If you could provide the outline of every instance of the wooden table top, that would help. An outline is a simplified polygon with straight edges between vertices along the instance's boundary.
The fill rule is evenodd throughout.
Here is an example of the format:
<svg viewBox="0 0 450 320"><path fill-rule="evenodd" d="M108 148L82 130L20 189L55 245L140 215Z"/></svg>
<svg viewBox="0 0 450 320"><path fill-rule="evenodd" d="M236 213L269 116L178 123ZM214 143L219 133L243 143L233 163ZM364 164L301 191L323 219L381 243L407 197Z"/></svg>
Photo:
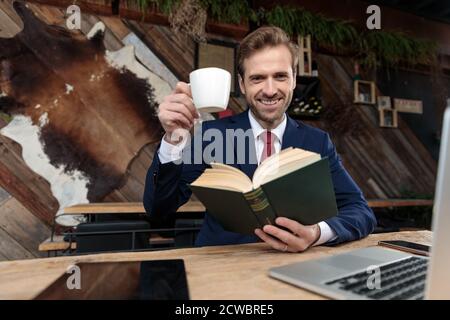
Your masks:
<svg viewBox="0 0 450 320"><path fill-rule="evenodd" d="M118 213L122 214L131 213L146 213L145 209L142 202L109 202L105 203L91 203L74 205L64 208L64 214L68 215L91 214L113 214ZM373 208L388 207L415 206L433 206L433 200L413 199L368 199L368 205ZM203 204L197 200L190 200L176 211L179 212L203 212L206 210Z"/></svg>
<svg viewBox="0 0 450 320"><path fill-rule="evenodd" d="M126 214L130 213L132 214L137 213L142 214L146 213L145 209L142 202L110 202L108 203L92 203L75 205L64 208L64 214L68 215L91 214ZM205 208L200 201L189 201L178 209L177 212L204 212Z"/></svg>
<svg viewBox="0 0 450 320"><path fill-rule="evenodd" d="M362 240L352 242L335 247L315 247L303 253L284 253L272 250L264 243L168 250L147 252L117 253L24 260L0 262L0 299L31 299L42 291L65 272L67 267L78 262L134 261L145 260L172 259L184 259L191 299L323 299L323 297L268 277L268 272L270 268L290 263L323 257L328 255L340 253L353 249L376 245L379 240L406 240L426 244L431 244L431 231L410 231L405 232L378 234L372 235Z"/></svg>

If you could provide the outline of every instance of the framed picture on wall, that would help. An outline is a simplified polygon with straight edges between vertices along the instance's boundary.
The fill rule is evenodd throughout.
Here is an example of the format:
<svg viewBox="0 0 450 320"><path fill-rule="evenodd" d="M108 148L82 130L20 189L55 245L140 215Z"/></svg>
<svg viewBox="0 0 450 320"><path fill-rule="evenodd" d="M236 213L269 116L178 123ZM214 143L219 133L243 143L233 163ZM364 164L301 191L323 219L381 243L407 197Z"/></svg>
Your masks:
<svg viewBox="0 0 450 320"><path fill-rule="evenodd" d="M372 81L355 80L354 83L354 103L359 104L369 104L373 105L377 102L376 101L375 93L376 95L375 87L375 83Z"/></svg>
<svg viewBox="0 0 450 320"><path fill-rule="evenodd" d="M393 109L379 109L379 125L380 127L389 128L397 128L398 126L398 118L397 110Z"/></svg>
<svg viewBox="0 0 450 320"><path fill-rule="evenodd" d="M237 49L238 43L225 41L216 39L208 39L206 43L196 43L195 54L195 69L210 67L216 67L224 69L230 72L231 76L231 96L240 96L238 80L237 65Z"/></svg>
<svg viewBox="0 0 450 320"><path fill-rule="evenodd" d="M423 112L423 104L421 100L401 99L396 99L398 98L394 99L394 105L395 109L399 112L408 113L422 114Z"/></svg>
<svg viewBox="0 0 450 320"><path fill-rule="evenodd" d="M379 96L378 95L377 100L378 109L391 109L391 100L390 96Z"/></svg>

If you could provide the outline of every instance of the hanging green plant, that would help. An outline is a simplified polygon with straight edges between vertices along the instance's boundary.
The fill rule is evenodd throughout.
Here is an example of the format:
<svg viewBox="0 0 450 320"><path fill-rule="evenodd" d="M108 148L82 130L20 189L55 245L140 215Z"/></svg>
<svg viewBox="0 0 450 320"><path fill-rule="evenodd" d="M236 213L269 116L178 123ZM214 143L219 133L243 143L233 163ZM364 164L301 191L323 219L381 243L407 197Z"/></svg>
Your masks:
<svg viewBox="0 0 450 320"><path fill-rule="evenodd" d="M432 41L414 38L399 32L373 31L358 31L351 21L343 21L327 18L320 14L314 14L302 8L290 6L282 6L278 5L269 10L261 7L257 9L250 8L248 1L236 0L195 0L203 9L198 9L198 13L207 12L210 17L220 22L237 24L250 21L260 25L268 24L280 27L290 35L310 35L319 46L337 53L345 53L350 54L362 64L371 67L375 67L381 64L392 67L400 62L411 64L429 64L435 61L437 53L437 44ZM151 4L155 5L164 13L170 15L176 10L180 13L179 6L187 0L135 0L143 11ZM190 22L182 19L179 30L192 35L198 34L201 15L192 14L192 10L186 18L190 17L195 22L193 26L197 28L195 32L189 31Z"/></svg>
<svg viewBox="0 0 450 320"><path fill-rule="evenodd" d="M437 45L435 42L427 40L421 40L409 37L401 33L397 32L374 31L366 33L364 40L364 47L368 52L377 57L377 61L382 64L389 65L395 65L403 61L412 64L428 64L432 63L436 56Z"/></svg>
<svg viewBox="0 0 450 320"><path fill-rule="evenodd" d="M210 15L210 17L218 21L226 23L239 24L244 21L246 21L250 15L251 11L252 11L248 5L247 1L237 0L225 0L221 1L213 0L199 0L203 7L207 9Z"/></svg>
<svg viewBox="0 0 450 320"><path fill-rule="evenodd" d="M335 51L345 51L359 40L359 35L355 28L348 21L339 21L325 18L324 16L312 13L301 8L290 7L286 6L276 6L271 11L267 12L266 17L267 23L281 28L291 35L297 34L304 36L310 34L319 45Z"/></svg>

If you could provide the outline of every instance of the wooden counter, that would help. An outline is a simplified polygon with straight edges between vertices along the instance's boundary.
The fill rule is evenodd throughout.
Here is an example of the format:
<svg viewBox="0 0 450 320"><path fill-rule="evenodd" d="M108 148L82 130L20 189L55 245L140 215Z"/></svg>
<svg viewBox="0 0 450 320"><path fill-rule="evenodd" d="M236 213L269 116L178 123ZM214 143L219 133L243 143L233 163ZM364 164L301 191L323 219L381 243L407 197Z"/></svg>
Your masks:
<svg viewBox="0 0 450 320"><path fill-rule="evenodd" d="M401 239L426 244L431 244L431 231L413 231L372 235L362 240L349 243L335 247L315 247L304 253L285 253L274 251L263 243L240 245L195 248L133 253L115 253L51 258L0 262L0 299L32 299L66 271L67 266L79 262L128 261L167 259L184 259L186 268L191 299L323 299L320 296L268 277L268 270L273 267L299 261L313 259L354 249L376 245L379 240L392 240Z"/></svg>

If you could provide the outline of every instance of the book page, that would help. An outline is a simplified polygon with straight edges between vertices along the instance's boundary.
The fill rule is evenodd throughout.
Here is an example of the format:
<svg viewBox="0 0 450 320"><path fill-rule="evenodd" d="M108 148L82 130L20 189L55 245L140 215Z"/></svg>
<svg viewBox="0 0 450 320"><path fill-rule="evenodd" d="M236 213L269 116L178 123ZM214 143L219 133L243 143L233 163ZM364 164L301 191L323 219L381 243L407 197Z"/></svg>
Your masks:
<svg viewBox="0 0 450 320"><path fill-rule="evenodd" d="M213 169L219 169L231 171L236 173L242 176L243 172L236 168L232 166L221 163L215 162L210 163L210 164ZM245 175L244 173L245 177L249 178Z"/></svg>
<svg viewBox="0 0 450 320"><path fill-rule="evenodd" d="M286 152L273 155L265 160L258 168L253 178L253 188L257 188L263 184L288 174L301 168L309 165L321 159L320 154L296 148L292 148Z"/></svg>
<svg viewBox="0 0 450 320"><path fill-rule="evenodd" d="M271 164L277 161L279 161L279 158L283 156L284 154L292 152L291 150L294 148L291 147L284 149L277 153L272 154L271 156L267 158L261 163L259 165L255 171L253 177L253 184L256 178L260 175L260 172L265 171L265 168Z"/></svg>
<svg viewBox="0 0 450 320"><path fill-rule="evenodd" d="M247 192L252 190L252 182L244 173L239 170L227 165L223 164L218 165L214 163L214 167L211 169L206 169L204 173L192 183L192 185L206 187L236 191Z"/></svg>

